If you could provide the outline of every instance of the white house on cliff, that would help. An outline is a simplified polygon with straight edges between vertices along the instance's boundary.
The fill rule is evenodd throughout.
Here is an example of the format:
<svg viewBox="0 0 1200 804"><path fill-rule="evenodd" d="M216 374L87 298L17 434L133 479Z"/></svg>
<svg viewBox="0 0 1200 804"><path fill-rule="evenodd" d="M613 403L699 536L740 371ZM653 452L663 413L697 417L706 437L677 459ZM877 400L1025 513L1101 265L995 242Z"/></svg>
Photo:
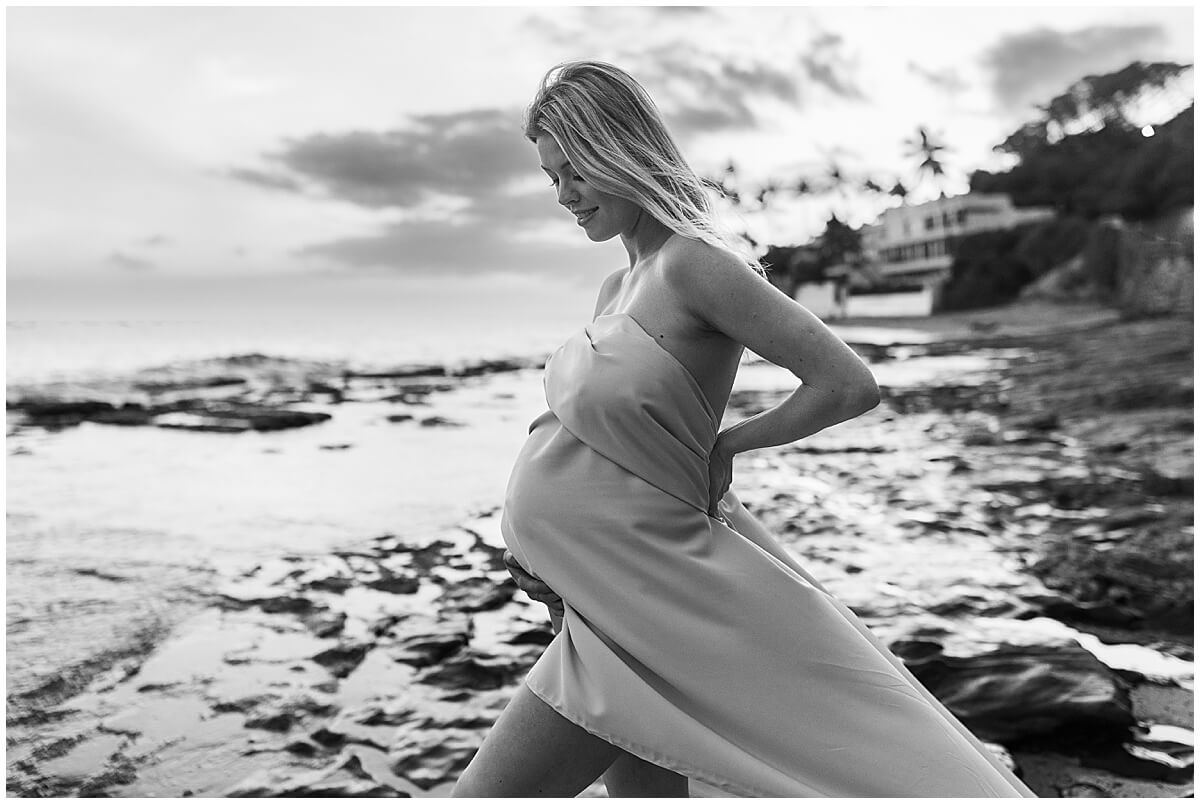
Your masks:
<svg viewBox="0 0 1200 804"><path fill-rule="evenodd" d="M1051 208L1015 208L1007 194L968 193L885 210L876 221L862 228L863 260L860 266L835 266L825 272L830 281L800 286L795 298L820 316L830 318L878 314L921 315L931 312L936 289L950 274L955 239L976 233L1012 228L1018 225L1055 217ZM888 312L890 303L882 299L870 301L864 296L847 299L845 285L858 286L867 282L877 291L888 288L920 289L920 298L906 298L901 311Z"/></svg>

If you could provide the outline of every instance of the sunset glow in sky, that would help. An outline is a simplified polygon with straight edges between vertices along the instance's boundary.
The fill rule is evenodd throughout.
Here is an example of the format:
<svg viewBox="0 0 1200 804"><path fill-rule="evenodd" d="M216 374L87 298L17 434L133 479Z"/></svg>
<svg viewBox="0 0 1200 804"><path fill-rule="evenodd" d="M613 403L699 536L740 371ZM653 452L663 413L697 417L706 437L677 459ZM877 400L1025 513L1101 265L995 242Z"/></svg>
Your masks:
<svg viewBox="0 0 1200 804"><path fill-rule="evenodd" d="M553 275L566 263L598 276L626 260L617 241L595 247L557 204L520 129L520 115L546 69L563 59L600 58L626 68L650 90L696 169L714 176L731 158L749 179L786 178L823 171L834 160L847 172L915 182L915 164L902 143L923 124L949 144L947 192L963 192L970 169L999 166L991 149L1047 100L1086 74L1115 70L1135 59L1192 63L1193 10L1188 7L1002 8L531 7L527 8L8 8L8 276L184 274L263 275L294 271L372 271L456 275L503 271ZM800 243L818 232L832 210L856 224L871 220L889 201L834 196L780 204L746 224L768 243ZM919 186L916 200L936 195L936 187Z"/></svg>

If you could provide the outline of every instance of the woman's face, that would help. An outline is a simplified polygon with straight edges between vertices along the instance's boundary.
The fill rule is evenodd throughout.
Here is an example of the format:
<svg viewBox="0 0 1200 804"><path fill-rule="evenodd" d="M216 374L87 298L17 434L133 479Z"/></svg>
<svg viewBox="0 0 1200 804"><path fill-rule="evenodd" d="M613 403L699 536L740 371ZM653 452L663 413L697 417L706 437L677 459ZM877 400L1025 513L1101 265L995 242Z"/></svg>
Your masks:
<svg viewBox="0 0 1200 804"><path fill-rule="evenodd" d="M542 168L550 177L557 194L558 202L572 213L589 238L595 242L602 242L620 234L631 235L642 210L635 202L603 192L589 183L576 172L555 139L550 134L543 134L537 137L536 142Z"/></svg>

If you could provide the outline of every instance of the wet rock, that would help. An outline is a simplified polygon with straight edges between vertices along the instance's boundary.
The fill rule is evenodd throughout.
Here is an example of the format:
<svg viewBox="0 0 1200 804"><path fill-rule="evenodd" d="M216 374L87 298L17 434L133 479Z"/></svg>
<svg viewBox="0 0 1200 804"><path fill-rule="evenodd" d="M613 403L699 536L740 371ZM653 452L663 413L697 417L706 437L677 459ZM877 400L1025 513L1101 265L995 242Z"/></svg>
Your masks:
<svg viewBox="0 0 1200 804"><path fill-rule="evenodd" d="M413 594L419 590L420 580L414 576L396 574L381 565L378 568L381 576L364 584L370 588L389 593L404 595Z"/></svg>
<svg viewBox="0 0 1200 804"><path fill-rule="evenodd" d="M401 640L395 648L389 649L388 654L396 661L418 668L428 667L438 663L457 653L469 644L470 636L469 624L445 622L439 625L430 625L431 628L441 627L440 631L412 635Z"/></svg>
<svg viewBox="0 0 1200 804"><path fill-rule="evenodd" d="M320 746L327 749L341 747L346 741L346 735L326 727L322 727L311 733L310 738Z"/></svg>
<svg viewBox="0 0 1200 804"><path fill-rule="evenodd" d="M310 426L333 418L327 413L292 410L253 405L243 405L215 402L207 405L203 412L177 412L161 415L154 421L157 427L213 432L272 431Z"/></svg>
<svg viewBox="0 0 1200 804"><path fill-rule="evenodd" d="M1012 754L1003 746L996 743L984 742L985 747L1011 772L1020 777L1020 770Z"/></svg>
<svg viewBox="0 0 1200 804"><path fill-rule="evenodd" d="M342 404L345 400L344 389L338 387L322 381L314 380L310 380L307 385L307 390L310 395L321 395L327 397L329 402L333 404Z"/></svg>
<svg viewBox="0 0 1200 804"><path fill-rule="evenodd" d="M289 731L297 719L291 712L280 711L267 714L257 715L248 718L245 722L245 727L284 732Z"/></svg>
<svg viewBox="0 0 1200 804"><path fill-rule="evenodd" d="M357 379L399 379L424 376L446 376L447 372L445 367L441 365L411 365L378 371L346 371L343 375L346 380Z"/></svg>
<svg viewBox="0 0 1200 804"><path fill-rule="evenodd" d="M48 398L30 398L20 400L10 405L9 409L22 411L25 415L27 424L49 427L64 427L77 425L95 415L112 413L116 407L110 402L98 400L67 400Z"/></svg>
<svg viewBox="0 0 1200 804"><path fill-rule="evenodd" d="M1166 514L1162 506L1147 505L1143 504L1119 508L1110 512L1103 517L1102 525L1105 530L1114 530L1147 525L1164 519Z"/></svg>
<svg viewBox="0 0 1200 804"><path fill-rule="evenodd" d="M364 660L372 645L361 643L350 643L340 645L321 652L312 657L313 661L329 670L336 678L345 678Z"/></svg>
<svg viewBox="0 0 1200 804"><path fill-rule="evenodd" d="M1194 466L1190 447L1185 454L1171 454L1156 456L1143 471L1143 488L1147 494L1158 496L1175 496L1192 494L1194 487Z"/></svg>
<svg viewBox="0 0 1200 804"><path fill-rule="evenodd" d="M232 712L247 713L253 710L257 707L266 705L272 700L272 696L265 694L260 695L244 696L236 699L217 702L212 708L214 712L221 713Z"/></svg>
<svg viewBox="0 0 1200 804"><path fill-rule="evenodd" d="M1064 798L1073 797L1108 797L1108 793L1104 788L1097 785L1085 782L1079 782L1065 787L1060 790L1060 796Z"/></svg>
<svg viewBox="0 0 1200 804"><path fill-rule="evenodd" d="M322 747L309 740L297 740L286 745L284 750L292 754L303 757L314 757L322 752Z"/></svg>
<svg viewBox="0 0 1200 804"><path fill-rule="evenodd" d="M423 790L429 790L437 785L453 781L458 778L478 749L483 737L476 732L454 729L432 731L412 731L399 734L389 753L389 768L396 774L411 781Z"/></svg>
<svg viewBox="0 0 1200 804"><path fill-rule="evenodd" d="M464 580L448 588L438 600L447 607L466 612L477 612L497 609L509 602L518 589L514 580L506 574L503 580L498 581L486 576L480 576Z"/></svg>
<svg viewBox="0 0 1200 804"><path fill-rule="evenodd" d="M1118 745L1105 744L1085 747L1081 754L1083 764L1104 769L1122 776L1160 781L1175 784L1181 784L1192 780L1194 771L1194 739L1190 730L1165 726L1154 726L1149 728L1136 728L1129 740Z"/></svg>
<svg viewBox="0 0 1200 804"><path fill-rule="evenodd" d="M327 716L335 710L335 706L327 699L319 699L306 694L300 694L283 698L258 697L249 709L244 708L253 697L225 703L214 706L214 711L244 711L247 715L245 723L247 728L254 728L280 732L287 732L296 725L314 716Z"/></svg>
<svg viewBox="0 0 1200 804"><path fill-rule="evenodd" d="M1123 745L1124 750L1130 755L1144 762L1152 763L1159 769L1154 777L1176 782L1184 781L1192 777L1194 766L1194 733L1184 728L1156 724L1135 729L1133 739Z"/></svg>
<svg viewBox="0 0 1200 804"><path fill-rule="evenodd" d="M340 634L343 630L348 616L343 612L336 612L325 610L309 611L302 615L300 619L316 637L325 638Z"/></svg>
<svg viewBox="0 0 1200 804"><path fill-rule="evenodd" d="M108 758L106 766L103 770L86 778L74 794L82 798L93 798L106 797L110 789L133 783L137 778L137 768L133 758L119 751Z"/></svg>
<svg viewBox="0 0 1200 804"><path fill-rule="evenodd" d="M110 410L104 410L98 411L88 416L88 420L97 423L109 424L121 426L143 426L152 423L156 414L154 410L149 410L142 406L132 403L125 403L121 407Z"/></svg>
<svg viewBox="0 0 1200 804"><path fill-rule="evenodd" d="M435 426L446 427L460 427L465 426L463 422L453 420L440 416L430 416L420 419L420 425L424 427L431 427Z"/></svg>
<svg viewBox="0 0 1200 804"><path fill-rule="evenodd" d="M534 645L545 646L550 644L554 636L553 630L548 626L544 626L531 628L519 631L505 641L512 645Z"/></svg>
<svg viewBox="0 0 1200 804"><path fill-rule="evenodd" d="M1111 733L1127 732L1135 723L1126 684L1117 675L1079 645L1006 645L975 655L946 655L941 645L934 641L904 640L890 646L919 680L981 739L1005 742L1050 733L1091 735L1099 731Z"/></svg>
<svg viewBox="0 0 1200 804"><path fill-rule="evenodd" d="M910 414L932 411L953 412L962 411L1005 410L1008 406L1007 395L996 382L987 382L978 384L950 384L937 386L895 387L881 387L881 396L884 403L895 413Z"/></svg>
<svg viewBox="0 0 1200 804"><path fill-rule="evenodd" d="M1031 571L1049 587L1073 601L1085 615L1093 610L1118 619L1128 615L1130 622L1143 621L1176 633L1191 633L1194 627L1193 537L1190 532L1162 527L1138 532L1104 550L1098 550L1089 541L1068 536L1049 541L1042 549L1042 557L1031 565Z"/></svg>
<svg viewBox="0 0 1200 804"><path fill-rule="evenodd" d="M998 424L993 420L986 422L978 422L964 427L964 432L962 436L962 441L965 446L994 446L1004 443L1004 438L1000 432Z"/></svg>
<svg viewBox="0 0 1200 804"><path fill-rule="evenodd" d="M377 781L364 769L360 760L353 755L326 769L307 772L298 768L290 767L265 770L248 777L227 790L223 795L227 797L328 797L332 798L351 797L407 797L405 794Z"/></svg>
<svg viewBox="0 0 1200 804"><path fill-rule="evenodd" d="M318 742L324 745L341 745L349 743L367 745L386 752L395 739L397 727L412 723L414 710L408 705L382 706L373 704L353 711L343 712L323 729Z"/></svg>
<svg viewBox="0 0 1200 804"><path fill-rule="evenodd" d="M412 567L419 571L427 573L434 568L447 564L451 556L455 555L456 545L448 541L439 539L424 545L414 546L399 544L394 546L393 553L407 553Z"/></svg>
<svg viewBox="0 0 1200 804"><path fill-rule="evenodd" d="M1068 623L1093 624L1111 626L1134 627L1140 624L1144 619L1138 611L1129 607L1106 601L1082 602L1058 593L1036 593L1024 596L1023 600L1038 615L1043 615Z"/></svg>
<svg viewBox="0 0 1200 804"><path fill-rule="evenodd" d="M496 689L507 685L515 680L517 675L529 665L509 658L481 655L467 648L439 665L428 669L417 676L416 680L421 683L456 689L460 688L477 689Z"/></svg>
<svg viewBox="0 0 1200 804"><path fill-rule="evenodd" d="M1058 429L1061 425L1060 415L1054 411L1043 411L1023 416L1018 416L1006 419L1006 423L1015 428L1038 432L1046 432Z"/></svg>
<svg viewBox="0 0 1200 804"><path fill-rule="evenodd" d="M510 359L497 359L493 360L484 360L456 367L451 373L457 377L472 377L486 374L507 372L519 370L525 367L523 362Z"/></svg>
<svg viewBox="0 0 1200 804"><path fill-rule="evenodd" d="M161 395L180 391L246 385L245 378L234 376L213 376L211 377L199 377L174 381L168 380L159 381L147 380L132 383L133 389L153 395Z"/></svg>
<svg viewBox="0 0 1200 804"><path fill-rule="evenodd" d="M310 599L284 591L271 595L262 594L264 590L250 588L242 589L235 586L229 586L218 592L218 603L228 608L247 608L256 607L267 613L305 613L313 610L316 606Z"/></svg>

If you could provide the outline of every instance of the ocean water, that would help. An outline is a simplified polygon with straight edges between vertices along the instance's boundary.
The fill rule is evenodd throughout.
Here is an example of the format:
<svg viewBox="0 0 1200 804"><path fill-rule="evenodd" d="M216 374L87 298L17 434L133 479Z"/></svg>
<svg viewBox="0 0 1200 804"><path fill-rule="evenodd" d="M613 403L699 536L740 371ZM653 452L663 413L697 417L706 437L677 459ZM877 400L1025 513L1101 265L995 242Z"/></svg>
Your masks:
<svg viewBox="0 0 1200 804"><path fill-rule="evenodd" d="M10 279L7 284L7 385L116 374L181 360L252 353L303 359L347 360L364 367L548 353L593 312L598 281L539 281L522 277L426 279L369 275L311 275L303 276L242 278L201 277L179 278L135 277L60 280Z"/></svg>

